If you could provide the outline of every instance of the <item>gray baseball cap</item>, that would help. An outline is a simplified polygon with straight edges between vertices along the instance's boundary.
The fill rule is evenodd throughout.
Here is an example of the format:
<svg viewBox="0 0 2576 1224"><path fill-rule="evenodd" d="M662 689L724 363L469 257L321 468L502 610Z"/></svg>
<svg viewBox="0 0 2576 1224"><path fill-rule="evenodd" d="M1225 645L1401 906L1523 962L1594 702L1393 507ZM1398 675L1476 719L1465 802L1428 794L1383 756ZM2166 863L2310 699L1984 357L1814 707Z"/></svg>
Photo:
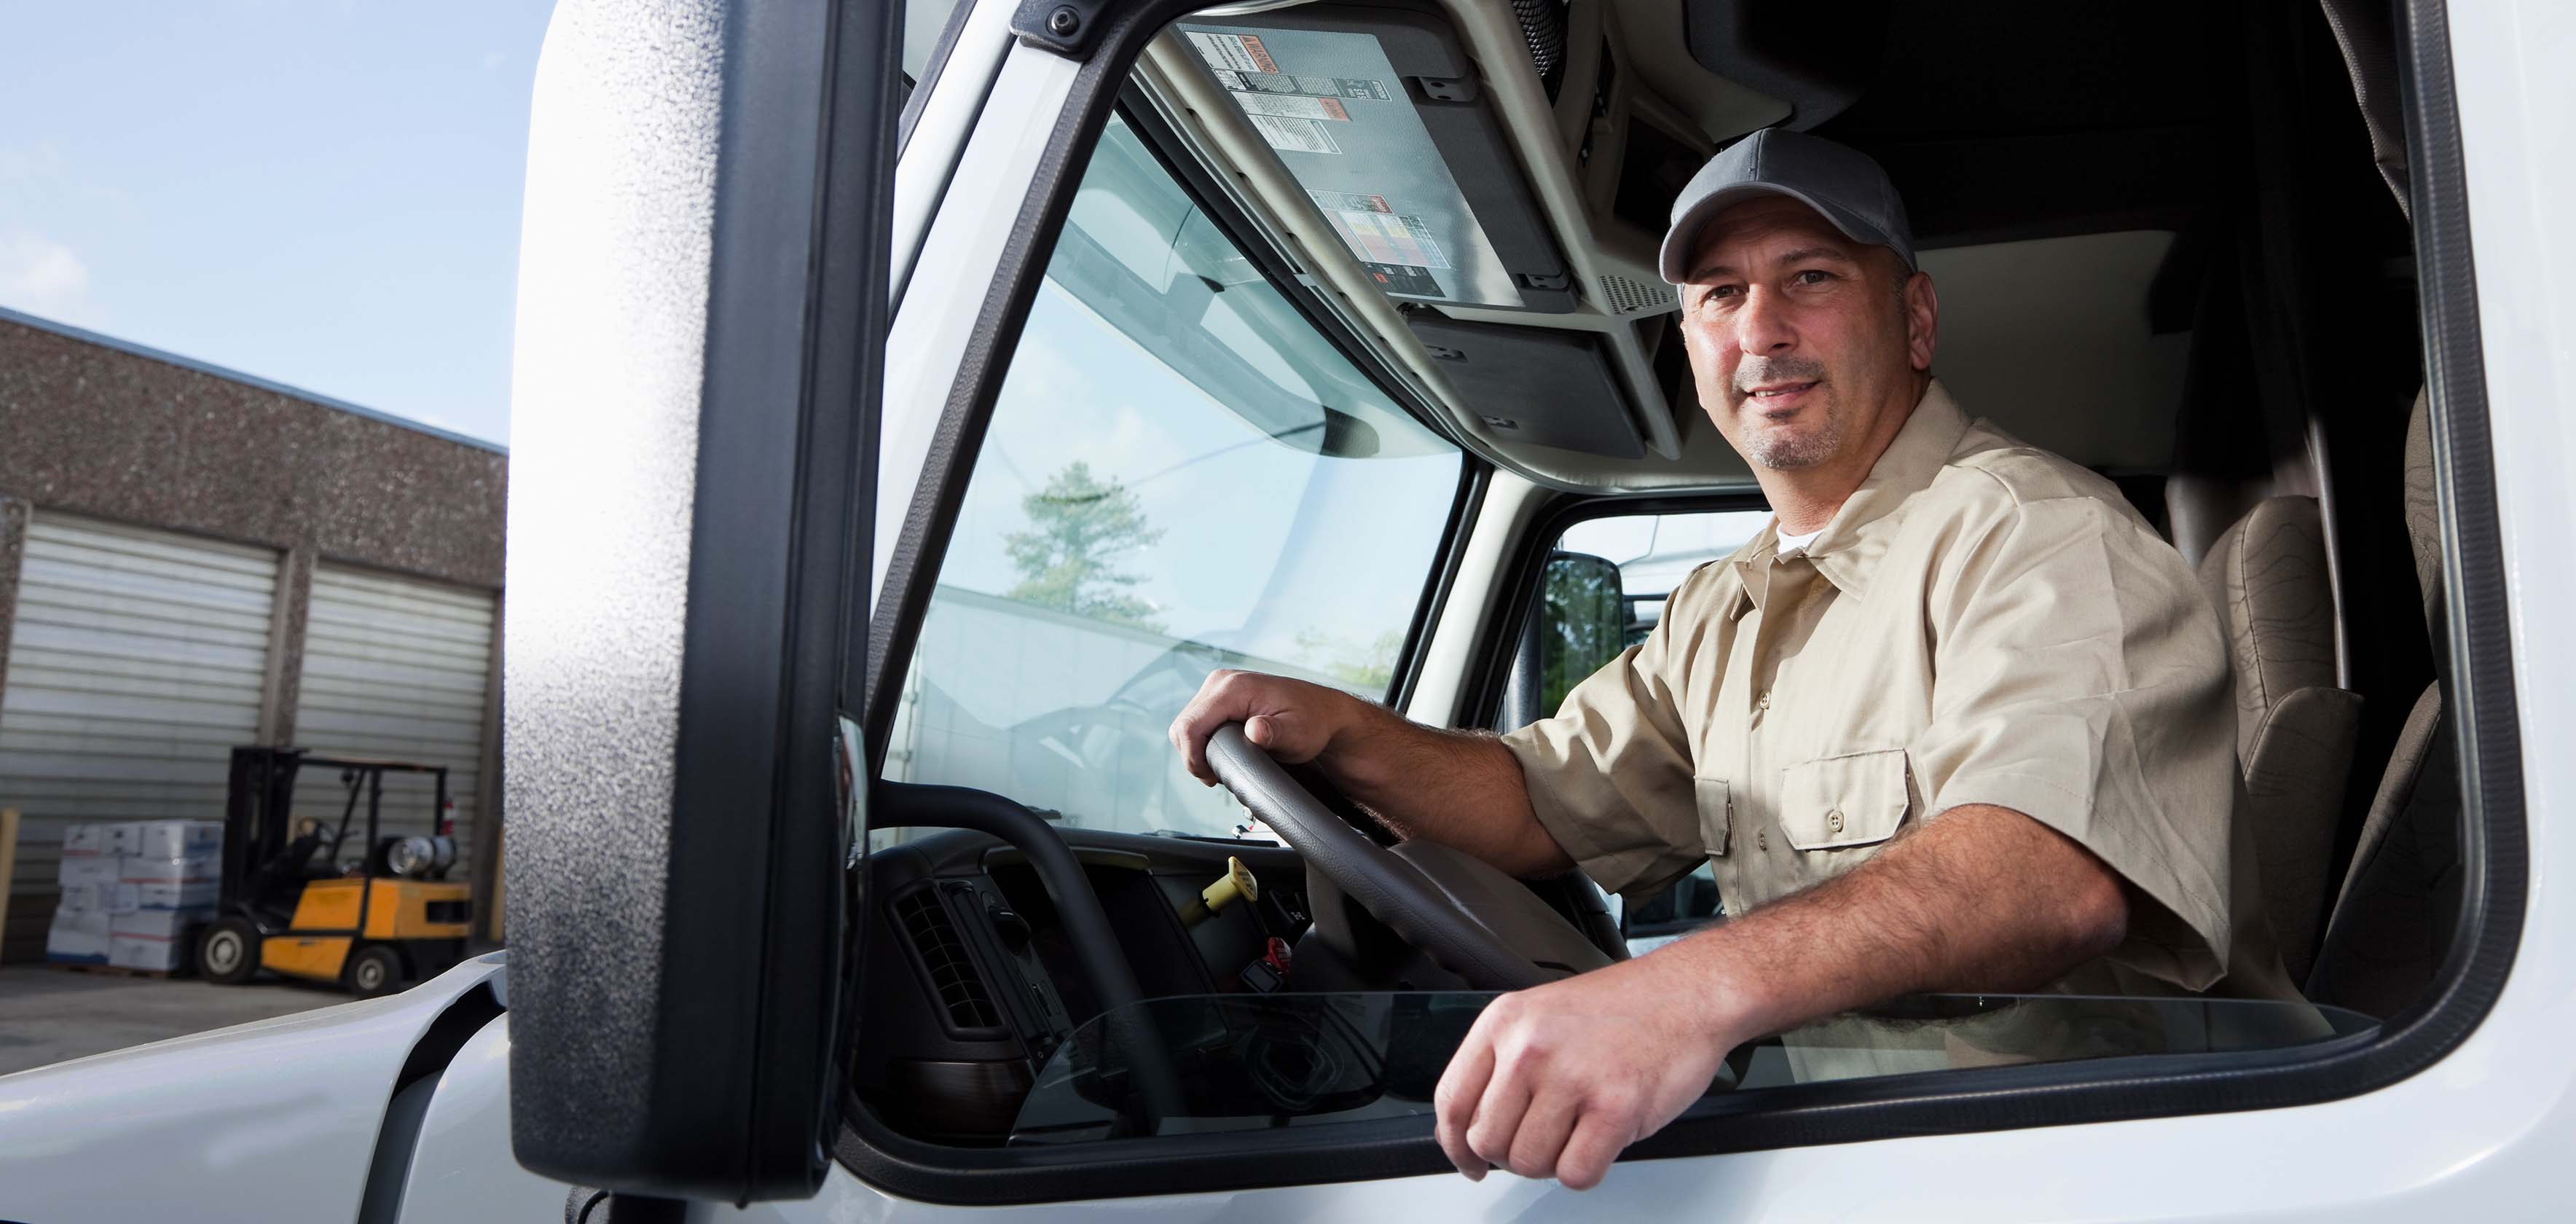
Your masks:
<svg viewBox="0 0 2576 1224"><path fill-rule="evenodd" d="M1717 154L1691 180L1672 205L1671 223L1660 250L1659 269L1664 280L1680 285L1692 270L1688 266L1707 222L1728 207L1756 194L1790 196L1814 209L1854 242L1892 248L1910 269L1917 268L1911 232L1902 200L1882 168L1866 154L1836 142L1802 132L1777 128L1758 130Z"/></svg>

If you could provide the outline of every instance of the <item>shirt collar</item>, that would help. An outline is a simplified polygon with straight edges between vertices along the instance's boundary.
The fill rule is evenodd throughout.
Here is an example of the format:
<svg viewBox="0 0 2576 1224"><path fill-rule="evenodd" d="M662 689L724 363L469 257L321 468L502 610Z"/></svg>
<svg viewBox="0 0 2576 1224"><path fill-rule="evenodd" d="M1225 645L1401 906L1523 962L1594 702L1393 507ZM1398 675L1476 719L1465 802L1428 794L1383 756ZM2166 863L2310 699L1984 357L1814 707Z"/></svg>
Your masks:
<svg viewBox="0 0 2576 1224"><path fill-rule="evenodd" d="M1865 596L1869 577L1892 544L1906 503L1929 485L1946 464L1970 426L1969 420L1937 380L1932 380L1900 431L1878 458L1864 482L1846 499L1802 556L1847 596ZM1737 557L1739 576L1745 579L1729 616L1741 615L1745 605L1760 606L1754 587L1767 585L1751 571L1776 563L1778 532L1776 517Z"/></svg>

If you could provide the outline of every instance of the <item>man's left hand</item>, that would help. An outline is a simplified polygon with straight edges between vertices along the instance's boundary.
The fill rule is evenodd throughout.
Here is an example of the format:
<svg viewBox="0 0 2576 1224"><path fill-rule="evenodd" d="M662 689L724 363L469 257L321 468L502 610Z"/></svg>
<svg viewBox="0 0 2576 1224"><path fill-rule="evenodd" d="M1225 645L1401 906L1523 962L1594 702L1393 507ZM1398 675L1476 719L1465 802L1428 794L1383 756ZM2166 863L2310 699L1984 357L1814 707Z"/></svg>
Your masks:
<svg viewBox="0 0 2576 1224"><path fill-rule="evenodd" d="M1448 1157L1472 1180L1496 1166L1529 1178L1555 1178L1570 1189L1591 1189L1626 1145L1659 1129L1706 1091L1735 1041L1705 978L1680 958L1651 956L1499 997L1481 1014L1450 1061L1436 1090L1437 1138Z"/></svg>

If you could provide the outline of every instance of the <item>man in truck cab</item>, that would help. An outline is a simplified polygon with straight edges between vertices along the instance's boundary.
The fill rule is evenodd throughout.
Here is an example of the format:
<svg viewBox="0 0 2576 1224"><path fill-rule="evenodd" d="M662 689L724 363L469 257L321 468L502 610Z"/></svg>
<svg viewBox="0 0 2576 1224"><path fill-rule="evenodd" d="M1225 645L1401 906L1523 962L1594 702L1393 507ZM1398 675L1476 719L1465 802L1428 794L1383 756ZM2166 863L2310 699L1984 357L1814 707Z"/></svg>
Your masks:
<svg viewBox="0 0 2576 1224"><path fill-rule="evenodd" d="M1440 1144L1470 1178L1494 1167L1590 1187L1626 1145L1660 1128L1702 1093L1737 1044L1910 992L2214 993L2295 999L2270 940L2236 810L2235 716L2222 631L2184 561L2104 478L1972 419L1933 376L1940 309L1891 181L1865 154L1804 133L1771 129L1728 147L1699 172L1674 204L1659 267L1681 293L1683 333L1701 405L1756 475L1777 519L1752 542L1681 584L1652 634L1573 689L1556 716L1501 736L1429 728L1334 689L1262 673L1215 672L1170 730L1192 773L1213 783L1205 742L1229 721L1280 761L1310 762L1400 835L1448 844L1524 878L1580 867L1603 887L1640 900L1708 860L1729 920L1645 956L1495 1000L1451 1059L1436 1095Z"/></svg>

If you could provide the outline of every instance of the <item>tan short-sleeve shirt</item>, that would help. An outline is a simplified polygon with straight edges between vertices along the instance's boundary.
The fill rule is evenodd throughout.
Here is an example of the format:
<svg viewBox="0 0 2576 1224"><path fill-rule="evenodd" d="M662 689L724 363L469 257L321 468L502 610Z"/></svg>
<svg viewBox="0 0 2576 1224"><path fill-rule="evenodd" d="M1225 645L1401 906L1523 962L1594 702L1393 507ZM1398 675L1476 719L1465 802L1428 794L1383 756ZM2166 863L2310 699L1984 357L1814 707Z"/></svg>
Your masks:
<svg viewBox="0 0 2576 1224"><path fill-rule="evenodd" d="M1557 715L1507 735L1541 823L1600 885L1639 898L1708 859L1729 913L1741 913L1854 869L1907 826L1964 804L1992 804L2023 812L2085 846L2127 881L2132 901L2127 942L2068 982L2135 993L2144 977L2199 991L2236 966L2231 992L2288 998L2233 815L2239 788L2227 650L2213 611L2182 560L2102 477L1967 418L1936 381L1863 483L1801 554L1777 556L1775 524L1728 559L1700 568L1672 593L1651 636L1573 689Z"/></svg>

